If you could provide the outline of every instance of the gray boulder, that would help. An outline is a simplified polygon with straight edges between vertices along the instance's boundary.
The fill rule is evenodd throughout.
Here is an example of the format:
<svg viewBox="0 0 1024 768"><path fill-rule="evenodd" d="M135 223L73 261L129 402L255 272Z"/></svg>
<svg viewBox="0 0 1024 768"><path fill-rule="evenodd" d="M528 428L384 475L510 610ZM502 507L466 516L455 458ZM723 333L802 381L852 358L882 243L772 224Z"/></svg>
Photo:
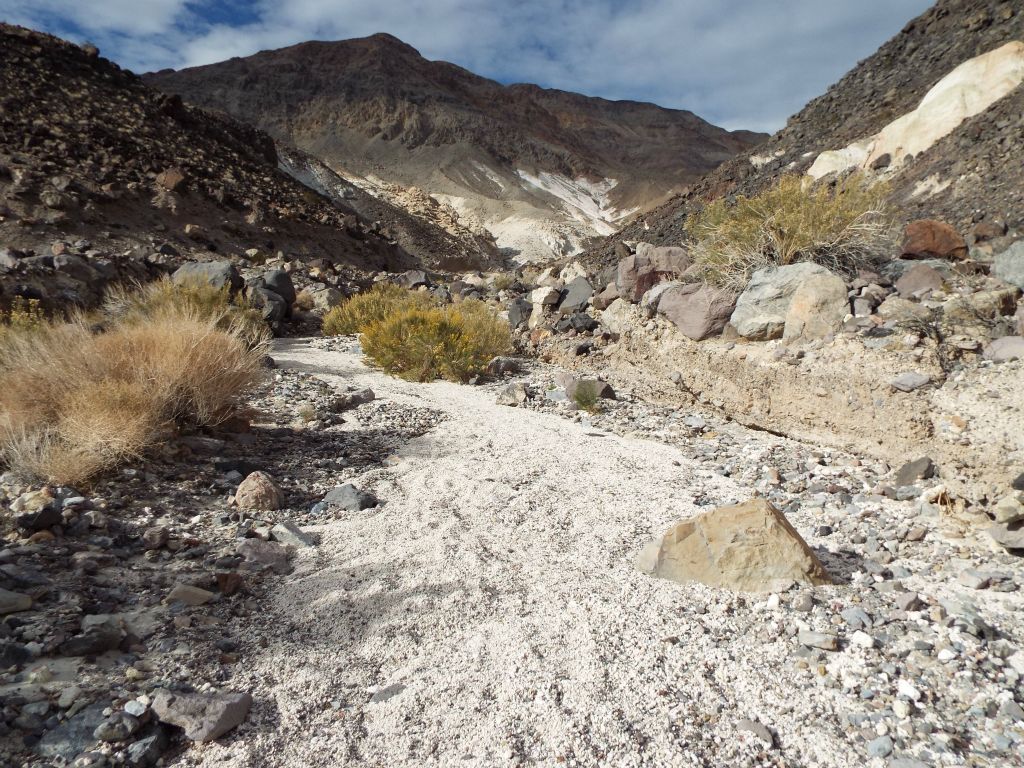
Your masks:
<svg viewBox="0 0 1024 768"><path fill-rule="evenodd" d="M787 340L805 339L803 340L819 339L839 330L850 308L845 281L832 273L812 276L803 281L792 294L786 316L783 338Z"/></svg>
<svg viewBox="0 0 1024 768"><path fill-rule="evenodd" d="M593 287L585 277L577 277L566 286L566 290L558 308L559 313L563 315L573 314L584 310L594 293Z"/></svg>
<svg viewBox="0 0 1024 768"><path fill-rule="evenodd" d="M1024 290L1024 240L1019 240L995 257L991 271L992 275L1008 283Z"/></svg>
<svg viewBox="0 0 1024 768"><path fill-rule="evenodd" d="M410 289L414 289L423 286L428 286L431 284L429 278L423 270L409 270L397 278L398 285Z"/></svg>
<svg viewBox="0 0 1024 768"><path fill-rule="evenodd" d="M781 337L783 333L793 295L802 283L814 276L833 275L827 269L814 263L803 262L779 267L767 267L754 272L748 285L738 299L730 320L739 335L746 338L763 340Z"/></svg>
<svg viewBox="0 0 1024 768"><path fill-rule="evenodd" d="M212 741L236 727L244 721L252 704L252 696L246 693L208 694L192 694L174 693L161 688L154 697L152 708L158 719L162 722L183 728L188 739L199 742Z"/></svg>
<svg viewBox="0 0 1024 768"><path fill-rule="evenodd" d="M508 316L509 324L512 329L518 329L527 323L533 311L533 306L530 301L522 298L518 298L509 303L508 309Z"/></svg>
<svg viewBox="0 0 1024 768"><path fill-rule="evenodd" d="M361 490L351 484L346 484L334 488L325 494L323 501L328 506L348 511L359 511L377 506L380 502L372 493Z"/></svg>
<svg viewBox="0 0 1024 768"><path fill-rule="evenodd" d="M902 276L895 283L896 290L903 299L928 291L941 289L944 281L941 273L927 264L918 263L904 272Z"/></svg>
<svg viewBox="0 0 1024 768"><path fill-rule="evenodd" d="M687 284L672 287L663 294L658 303L658 311L668 319L685 335L691 339L698 341L719 335L727 324L735 306L736 298L735 294L720 288L699 284Z"/></svg>
<svg viewBox="0 0 1024 768"><path fill-rule="evenodd" d="M279 269L264 272L263 279L265 287L280 296L289 306L295 303L296 297L296 291L290 275L286 271Z"/></svg>
<svg viewBox="0 0 1024 768"><path fill-rule="evenodd" d="M190 262L179 267L172 275L172 280L175 284L200 283L208 284L220 289L226 288L232 296L244 287L244 281L234 265L230 261L224 260L219 261L197 262Z"/></svg>
<svg viewBox="0 0 1024 768"><path fill-rule="evenodd" d="M261 311L262 316L269 324L278 323L288 315L290 306L283 297L268 288L258 285L252 285L248 291L248 299L255 308Z"/></svg>
<svg viewBox="0 0 1024 768"><path fill-rule="evenodd" d="M1007 336L992 341L984 350L983 356L987 359L997 362L1003 362L1016 359L1020 359L1024 360L1024 337L1020 336Z"/></svg>

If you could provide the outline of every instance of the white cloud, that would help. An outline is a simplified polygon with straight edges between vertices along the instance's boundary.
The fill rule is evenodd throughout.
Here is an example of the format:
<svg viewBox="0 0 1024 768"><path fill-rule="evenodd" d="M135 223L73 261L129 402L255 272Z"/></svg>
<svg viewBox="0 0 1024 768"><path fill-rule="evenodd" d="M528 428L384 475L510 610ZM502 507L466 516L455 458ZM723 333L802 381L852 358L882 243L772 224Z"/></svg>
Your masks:
<svg viewBox="0 0 1024 768"><path fill-rule="evenodd" d="M136 70L204 64L312 39L342 39L386 31L408 42L428 57L449 60L478 73L506 81L530 82L612 98L631 98L689 110L729 128L776 129L789 116L931 4L929 0L705 0L387 0L260 0L244 3L246 22L235 25L223 17L233 5L206 0L79 0L0 0L0 15L66 34L80 31L93 35L106 54ZM215 5L220 11L215 22L207 21Z"/></svg>

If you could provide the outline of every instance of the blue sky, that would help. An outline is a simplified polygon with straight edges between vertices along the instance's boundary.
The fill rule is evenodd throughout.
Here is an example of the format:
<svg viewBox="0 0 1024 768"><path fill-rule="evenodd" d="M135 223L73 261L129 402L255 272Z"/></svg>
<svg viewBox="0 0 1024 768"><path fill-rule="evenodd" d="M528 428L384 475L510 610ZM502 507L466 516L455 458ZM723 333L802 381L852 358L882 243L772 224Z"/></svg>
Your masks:
<svg viewBox="0 0 1024 768"><path fill-rule="evenodd" d="M636 99L689 110L723 127L776 131L790 116L930 5L930 0L403 0L31 0L0 0L0 18L79 41L89 40L100 46L102 54L135 71L204 64L312 39L343 39L387 31L412 45L428 58L447 60L503 82L528 82L615 99Z"/></svg>

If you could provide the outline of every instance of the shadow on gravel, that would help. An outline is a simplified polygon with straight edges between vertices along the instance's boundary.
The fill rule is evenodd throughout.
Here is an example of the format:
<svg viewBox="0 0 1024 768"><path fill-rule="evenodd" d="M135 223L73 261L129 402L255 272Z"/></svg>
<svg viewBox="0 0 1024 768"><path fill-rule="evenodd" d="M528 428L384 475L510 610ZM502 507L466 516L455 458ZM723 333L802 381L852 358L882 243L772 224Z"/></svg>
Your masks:
<svg viewBox="0 0 1024 768"><path fill-rule="evenodd" d="M834 579L837 584L849 584L855 571L865 571L865 559L853 552L844 550L834 552L820 546L812 546L813 551Z"/></svg>

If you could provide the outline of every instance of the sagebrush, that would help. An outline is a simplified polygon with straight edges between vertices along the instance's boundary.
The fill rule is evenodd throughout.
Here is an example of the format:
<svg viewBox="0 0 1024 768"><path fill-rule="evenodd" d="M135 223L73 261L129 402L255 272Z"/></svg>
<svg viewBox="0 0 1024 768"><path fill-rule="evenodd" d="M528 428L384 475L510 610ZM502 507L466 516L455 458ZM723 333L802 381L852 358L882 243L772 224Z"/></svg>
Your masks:
<svg viewBox="0 0 1024 768"><path fill-rule="evenodd" d="M260 379L267 338L253 339L244 324L224 320L234 312L230 307L200 309L186 301L152 302L148 299L167 288L160 286L134 300L121 291L110 300L121 309L96 322L82 315L7 332L0 337L0 462L25 477L67 484L79 483L142 453L179 427L214 424L230 416L239 396Z"/></svg>
<svg viewBox="0 0 1024 768"><path fill-rule="evenodd" d="M457 305L445 306L409 306L369 325L362 330L362 348L368 358L386 372L414 381L430 381L441 378L462 383L483 372L492 357L507 353L511 348L511 335L507 323L494 315L483 303L475 300L466 300Z"/></svg>
<svg viewBox="0 0 1024 768"><path fill-rule="evenodd" d="M689 216L684 226L693 243L694 262L701 278L707 282L734 289L743 289L753 271L768 266L811 261L843 274L851 274L887 255L893 239L893 226L886 202L888 190L884 184L870 182L858 173L832 183L813 183L804 177L792 175L782 177L774 186L752 197L738 196L733 203L721 198L709 203L699 212Z"/></svg>
<svg viewBox="0 0 1024 768"><path fill-rule="evenodd" d="M409 308L428 308L435 304L433 297L424 292L414 292L389 283L380 283L369 291L355 295L329 311L324 317L322 323L322 333L327 336L360 334L370 325Z"/></svg>

